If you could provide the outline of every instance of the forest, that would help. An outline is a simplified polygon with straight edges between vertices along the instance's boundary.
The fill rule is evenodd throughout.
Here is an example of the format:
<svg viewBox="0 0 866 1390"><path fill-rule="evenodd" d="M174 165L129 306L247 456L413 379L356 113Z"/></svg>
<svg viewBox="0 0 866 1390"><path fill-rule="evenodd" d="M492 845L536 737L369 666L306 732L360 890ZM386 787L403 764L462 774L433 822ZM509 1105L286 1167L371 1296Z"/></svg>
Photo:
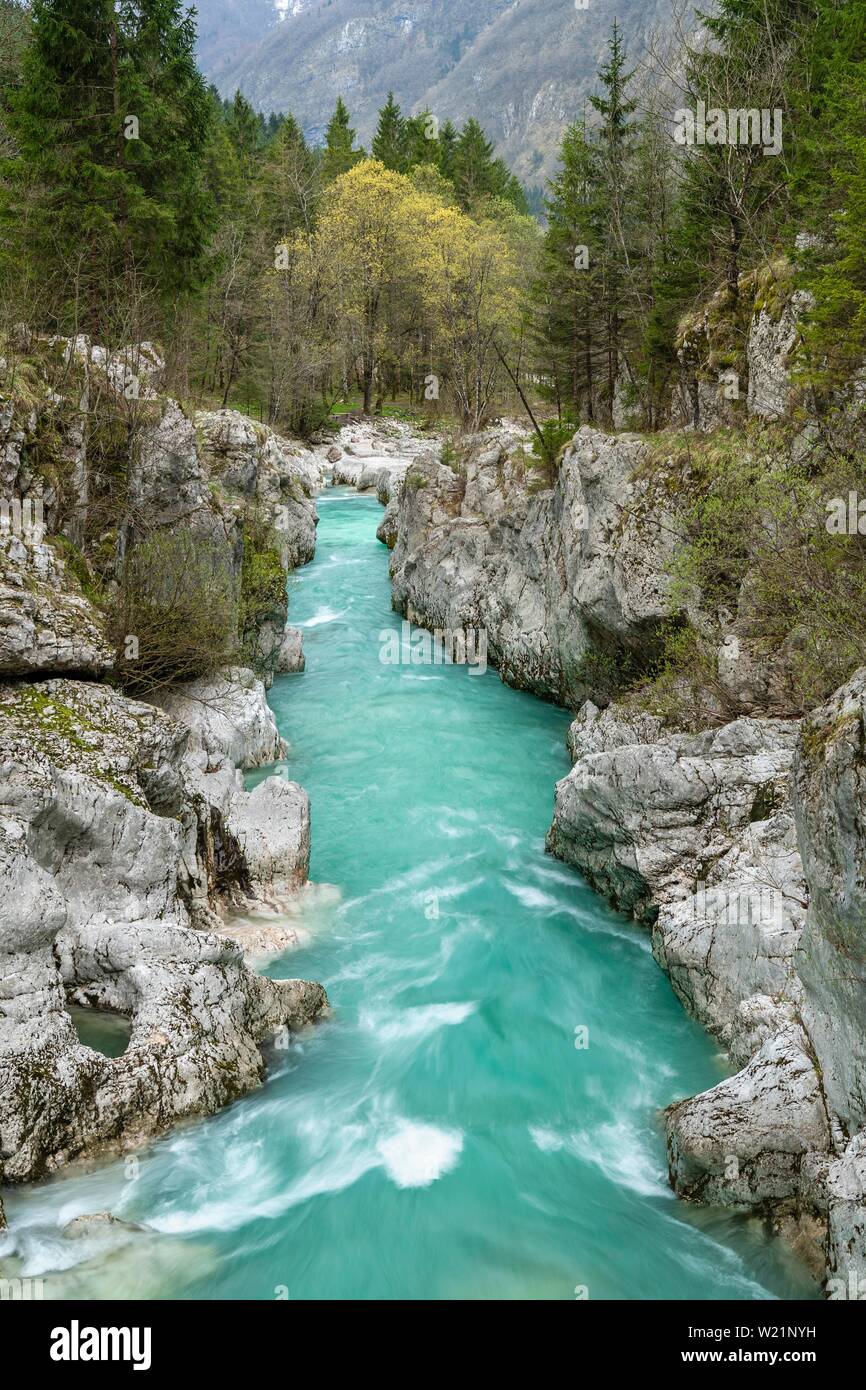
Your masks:
<svg viewBox="0 0 866 1390"><path fill-rule="evenodd" d="M581 423L650 432L667 460L658 487L683 463L701 487L680 489L685 585L698 586L722 610L749 564L755 591L754 639L777 647L795 618L815 627L793 708L823 694L861 650L852 618L866 582L862 555L814 525L829 484L857 486L863 463L858 440L836 426L840 401L855 394L866 346L866 0L723 0L708 17L684 9L652 53L632 62L614 20L593 97L568 126L540 219L476 120L440 124L434 112L404 113L389 94L369 150L359 147L346 103L338 97L321 147L311 146L290 112L260 114L240 93L223 100L196 69L194 16L177 0L34 0L29 10L3 0L0 83L0 320L7 390L22 390L57 338L97 343L107 360L149 342L166 358L165 388L189 409L234 407L289 436L316 437L340 412L403 413L458 440L505 416L526 419L535 440L527 461L541 487L554 477L561 449ZM789 417L820 431L820 448L792 464L772 431L757 430L745 407L746 337L756 312L781 313L796 297L800 310ZM136 371L122 398L92 391L85 422L91 459L101 459L106 513L91 505L85 567L100 582L100 536L113 536L112 496L153 404L139 396ZM673 625L662 668L703 671L700 634ZM683 440L681 426L696 423L706 388L726 399L719 429ZM649 673L612 659L611 689L644 681ZM793 565L813 599L787 583L793 558L781 535L808 555ZM52 366L60 403L73 362L69 353ZM47 427L35 452L52 473L52 432Z"/></svg>

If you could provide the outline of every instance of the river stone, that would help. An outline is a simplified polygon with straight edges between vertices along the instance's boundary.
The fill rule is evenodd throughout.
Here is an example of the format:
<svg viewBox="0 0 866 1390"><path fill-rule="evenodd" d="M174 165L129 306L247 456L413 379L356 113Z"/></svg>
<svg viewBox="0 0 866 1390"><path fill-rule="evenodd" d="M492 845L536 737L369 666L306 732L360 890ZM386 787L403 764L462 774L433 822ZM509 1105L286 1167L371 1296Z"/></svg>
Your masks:
<svg viewBox="0 0 866 1390"><path fill-rule="evenodd" d="M396 495L387 504L383 517L377 528L376 535L379 540L392 550L396 544L399 519L399 499Z"/></svg>
<svg viewBox="0 0 866 1390"><path fill-rule="evenodd" d="M303 647L303 633L297 628L289 626L284 631L276 668L277 674L298 673L303 672L305 668L305 659Z"/></svg>
<svg viewBox="0 0 866 1390"><path fill-rule="evenodd" d="M131 1223L117 1217L108 1210L78 1215L63 1226L62 1234L67 1239L85 1239L113 1233L134 1232L146 1229L138 1223Z"/></svg>

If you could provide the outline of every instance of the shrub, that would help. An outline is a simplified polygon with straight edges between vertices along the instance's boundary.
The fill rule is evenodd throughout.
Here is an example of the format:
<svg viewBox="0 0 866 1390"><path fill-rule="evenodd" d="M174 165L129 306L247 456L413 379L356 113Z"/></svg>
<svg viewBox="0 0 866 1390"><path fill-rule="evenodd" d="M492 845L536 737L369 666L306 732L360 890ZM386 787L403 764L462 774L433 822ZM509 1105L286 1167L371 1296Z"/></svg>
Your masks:
<svg viewBox="0 0 866 1390"><path fill-rule="evenodd" d="M548 482L553 483L561 458L562 451L574 436L577 426L574 420L568 417L554 417L543 422L540 428L540 434L534 434L532 445L532 459L528 461L532 467L542 470Z"/></svg>
<svg viewBox="0 0 866 1390"><path fill-rule="evenodd" d="M276 534L273 527L256 517L250 517L245 521L243 536L243 554L238 625L245 663L262 674L262 667L268 665L268 655L261 650L259 639L261 629L269 619L275 619L281 627L285 622L287 607L286 576Z"/></svg>
<svg viewBox="0 0 866 1390"><path fill-rule="evenodd" d="M119 587L108 603L109 632L115 649L117 677L125 689L142 694L157 691L175 683L206 677L238 657L238 605L237 588L228 544L186 531L157 530L127 551Z"/></svg>

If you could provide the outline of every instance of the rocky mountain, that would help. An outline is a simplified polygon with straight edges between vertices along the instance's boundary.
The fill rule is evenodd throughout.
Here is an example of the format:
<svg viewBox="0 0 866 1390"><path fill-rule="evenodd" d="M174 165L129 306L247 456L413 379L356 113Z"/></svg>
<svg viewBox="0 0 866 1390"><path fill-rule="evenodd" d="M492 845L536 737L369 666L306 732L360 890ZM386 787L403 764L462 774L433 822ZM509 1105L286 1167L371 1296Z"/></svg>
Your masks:
<svg viewBox="0 0 866 1390"><path fill-rule="evenodd" d="M579 9L573 0L474 0L471 5L448 0L310 0L198 0L199 58L206 75L228 96L239 87L258 108L292 111L312 139L319 139L339 94L347 101L361 140L369 142L380 106L391 88L405 110L430 109L440 120L478 118L495 141L499 151L528 185L539 184L552 169L563 126L580 113L593 86L614 16L621 25L629 52L637 57L645 50L650 33L670 18L671 0L592 0Z"/></svg>

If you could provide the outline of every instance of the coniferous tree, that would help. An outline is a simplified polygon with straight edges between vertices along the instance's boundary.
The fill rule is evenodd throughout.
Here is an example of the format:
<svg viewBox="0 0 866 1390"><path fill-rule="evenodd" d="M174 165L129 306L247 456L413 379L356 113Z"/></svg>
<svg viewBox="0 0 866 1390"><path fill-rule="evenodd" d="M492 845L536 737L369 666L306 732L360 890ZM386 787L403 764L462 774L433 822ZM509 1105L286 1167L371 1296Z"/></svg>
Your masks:
<svg viewBox="0 0 866 1390"><path fill-rule="evenodd" d="M342 97L338 97L336 108L327 128L325 146L322 163L322 174L325 182L330 182L349 170L363 158L363 150L355 148L355 132L350 125L350 116Z"/></svg>
<svg viewBox="0 0 866 1390"><path fill-rule="evenodd" d="M609 55L599 72L601 94L590 96L590 103L601 118L597 142L597 169L602 192L605 233L601 249L602 306L605 322L605 341L607 413L612 411L620 369L625 364L627 284L631 250L631 230L628 206L629 196L629 167L636 124L629 119L636 110L636 102L628 95L633 73L627 70L627 60L618 25L615 19L608 45Z"/></svg>
<svg viewBox="0 0 866 1390"><path fill-rule="evenodd" d="M496 191L493 170L493 149L478 121L471 117L465 124L456 144L454 152L454 182L462 208L471 208L479 199Z"/></svg>
<svg viewBox="0 0 866 1390"><path fill-rule="evenodd" d="M261 118L238 89L226 115L226 124L228 132L241 166L247 173L251 173L263 144L263 134Z"/></svg>
<svg viewBox="0 0 866 1390"><path fill-rule="evenodd" d="M428 165L438 165L439 151L436 130L436 123L429 110L408 118L405 124L405 166L407 170L417 166Z"/></svg>
<svg viewBox="0 0 866 1390"><path fill-rule="evenodd" d="M601 250L603 243L602 203L597 156L583 124L576 124L566 130L561 147L560 170L551 183L549 196L545 203L548 225L542 248L539 272L532 288L534 339L537 371L561 418L594 420L597 389L596 379L605 344L601 311Z"/></svg>
<svg viewBox="0 0 866 1390"><path fill-rule="evenodd" d="M110 0L34 0L32 37L25 56L21 84L9 117L18 152L9 189L7 220L16 230L16 252L44 283L51 313L57 325L86 327L96 337L108 329L112 306L125 284L130 295L167 302L198 284L213 210L203 178L211 105L193 59L194 27L177 0L137 0L117 10Z"/></svg>
<svg viewBox="0 0 866 1390"><path fill-rule="evenodd" d="M438 152L438 167L443 176L454 183L456 173L456 149L458 141L458 133L452 121L448 119L442 126L439 133Z"/></svg>
<svg viewBox="0 0 866 1390"><path fill-rule="evenodd" d="M380 110L377 129L371 148L372 157L380 161L386 168L399 172L405 171L406 163L406 130L400 107L391 90L388 94L385 106Z"/></svg>

